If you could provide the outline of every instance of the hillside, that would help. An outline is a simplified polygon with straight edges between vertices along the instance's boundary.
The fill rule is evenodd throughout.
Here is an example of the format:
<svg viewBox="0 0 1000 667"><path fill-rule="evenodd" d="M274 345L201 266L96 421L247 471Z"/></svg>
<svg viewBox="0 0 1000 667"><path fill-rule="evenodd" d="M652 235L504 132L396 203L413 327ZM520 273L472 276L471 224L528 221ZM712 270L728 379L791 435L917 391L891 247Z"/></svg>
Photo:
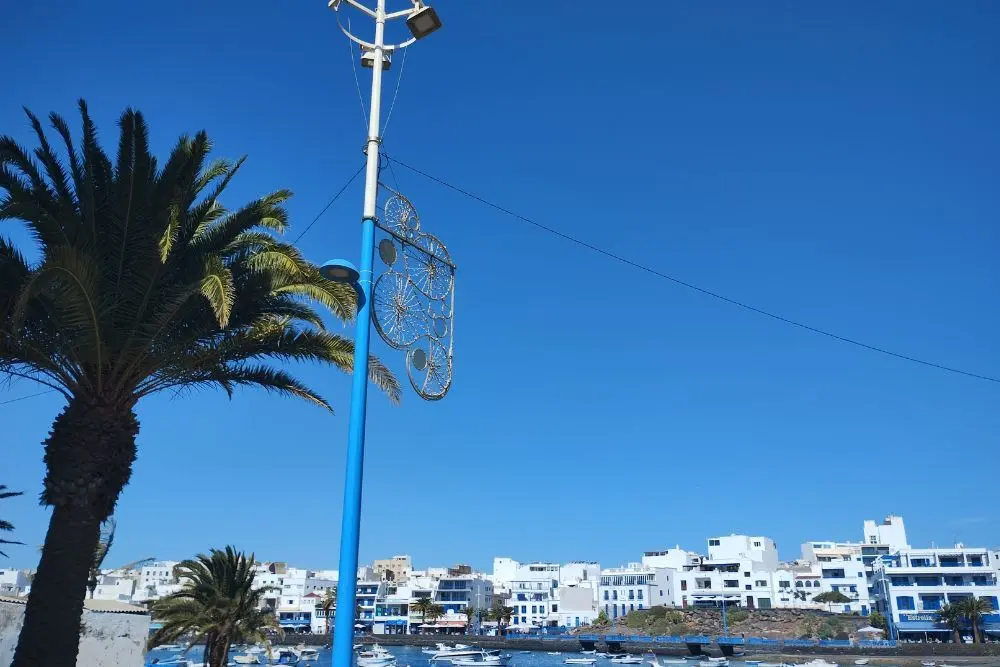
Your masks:
<svg viewBox="0 0 1000 667"><path fill-rule="evenodd" d="M748 610L736 608L728 611L729 635L734 636L784 638L844 639L854 635L857 628L867 625L874 619L808 610L775 609L767 610ZM578 632L585 634L609 634L614 633L660 635L701 635L718 636L722 634L722 615L719 609L669 609L665 607L654 607L647 610L635 611L618 620L617 626L613 627L609 624L599 624L582 628Z"/></svg>

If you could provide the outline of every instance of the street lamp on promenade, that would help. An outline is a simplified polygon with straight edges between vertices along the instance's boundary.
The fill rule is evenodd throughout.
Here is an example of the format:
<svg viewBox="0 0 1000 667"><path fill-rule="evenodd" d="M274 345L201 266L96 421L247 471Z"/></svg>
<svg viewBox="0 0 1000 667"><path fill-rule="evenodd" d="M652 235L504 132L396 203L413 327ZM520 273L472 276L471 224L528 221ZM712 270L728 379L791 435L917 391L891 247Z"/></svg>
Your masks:
<svg viewBox="0 0 1000 667"><path fill-rule="evenodd" d="M350 40L361 47L361 64L373 70L368 134L365 151L367 159L362 228L360 267L344 259L330 260L321 266L321 273L329 280L353 285L358 295L349 433L346 467L333 650L333 667L351 667L358 563L371 324L373 320L381 337L394 348L406 351L406 367L411 384L420 397L431 400L441 399L451 386L455 267L442 242L422 229L413 205L400 194L380 186L392 195L385 205L383 221L378 218L381 95L383 72L391 67L392 54L439 29L442 23L433 9L421 0L410 0L412 7L387 13L385 0L375 0L374 10L358 0L329 0L327 5L337 13L339 27ZM361 40L340 22L338 10L350 6L375 21L374 41ZM413 37L395 45L385 43L385 23L404 18ZM378 244L379 256L388 269L375 281L373 269L377 229L385 236Z"/></svg>

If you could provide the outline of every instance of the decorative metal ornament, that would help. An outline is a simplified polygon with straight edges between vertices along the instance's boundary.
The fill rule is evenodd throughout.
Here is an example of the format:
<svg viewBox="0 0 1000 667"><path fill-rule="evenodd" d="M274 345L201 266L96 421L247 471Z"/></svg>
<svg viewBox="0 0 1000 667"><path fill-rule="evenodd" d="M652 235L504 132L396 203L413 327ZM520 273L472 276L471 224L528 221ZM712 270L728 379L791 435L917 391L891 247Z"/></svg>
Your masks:
<svg viewBox="0 0 1000 667"><path fill-rule="evenodd" d="M410 200L381 183L381 188L390 194L383 207L385 218L376 222L377 229L385 236L378 243L378 254L387 270L377 278L373 288L372 319L380 336L391 347L406 351L407 373L411 384L418 395L427 400L438 400L444 397L451 387L453 366L454 298L455 267L444 243L435 236L422 230L419 217Z"/></svg>

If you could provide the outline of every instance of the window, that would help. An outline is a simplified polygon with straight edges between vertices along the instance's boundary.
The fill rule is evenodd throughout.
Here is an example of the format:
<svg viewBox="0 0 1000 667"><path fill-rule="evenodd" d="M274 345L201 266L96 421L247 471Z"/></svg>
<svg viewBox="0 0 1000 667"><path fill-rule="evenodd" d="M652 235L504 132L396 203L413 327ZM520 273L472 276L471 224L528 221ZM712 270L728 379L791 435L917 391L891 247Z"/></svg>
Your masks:
<svg viewBox="0 0 1000 667"><path fill-rule="evenodd" d="M605 589L603 599L606 601L610 600L609 599L609 591Z"/></svg>
<svg viewBox="0 0 1000 667"><path fill-rule="evenodd" d="M634 611L635 610L635 606L634 604L630 604L630 611ZM624 605L623 606L624 608Z"/></svg>
<svg viewBox="0 0 1000 667"><path fill-rule="evenodd" d="M638 609L641 610L643 609L643 604L641 603L638 604Z"/></svg>
<svg viewBox="0 0 1000 667"><path fill-rule="evenodd" d="M761 587L766 587L767 585L767 581L765 580L757 580L755 583L756 586Z"/></svg>
<svg viewBox="0 0 1000 667"><path fill-rule="evenodd" d="M618 600L618 594L617 590L613 590L612 593L612 599L614 600Z"/></svg>
<svg viewBox="0 0 1000 667"><path fill-rule="evenodd" d="M761 542L759 541L754 541L753 546L759 548L762 546Z"/></svg>
<svg viewBox="0 0 1000 667"><path fill-rule="evenodd" d="M681 589L682 591L686 591L687 589L687 582L686 580L682 580L681 583ZM662 591L661 594L662 596Z"/></svg>
<svg viewBox="0 0 1000 667"><path fill-rule="evenodd" d="M643 600L643 590L641 589L640 588L637 592L637 599L639 600Z"/></svg>
<svg viewBox="0 0 1000 667"><path fill-rule="evenodd" d="M727 588L734 588L738 587L738 580L724 580L724 587Z"/></svg>
<svg viewBox="0 0 1000 667"><path fill-rule="evenodd" d="M554 603L551 606L551 610L553 613L557 613L558 611L558 605Z"/></svg>
<svg viewBox="0 0 1000 667"><path fill-rule="evenodd" d="M795 587L798 588L802 588L803 586L803 582L801 581L796 581L795 583Z"/></svg>
<svg viewBox="0 0 1000 667"><path fill-rule="evenodd" d="M527 607L526 605L522 605L521 608L521 612L522 614L526 614L527 612Z"/></svg>
<svg viewBox="0 0 1000 667"><path fill-rule="evenodd" d="M750 576L750 572L744 572L743 575L745 578L749 578Z"/></svg>
<svg viewBox="0 0 1000 667"><path fill-rule="evenodd" d="M896 598L896 605L899 610L915 610L914 600L912 596L900 596Z"/></svg>
<svg viewBox="0 0 1000 667"><path fill-rule="evenodd" d="M745 586L745 590L749 591L752 590L752 585L748 584L746 585Z"/></svg>
<svg viewBox="0 0 1000 667"><path fill-rule="evenodd" d="M537 607L536 605L532 605L531 610L532 614L537 614Z"/></svg>
<svg viewBox="0 0 1000 667"><path fill-rule="evenodd" d="M791 582L787 580L784 580L779 582L779 587L782 588L790 588L791 586Z"/></svg>
<svg viewBox="0 0 1000 667"><path fill-rule="evenodd" d="M633 589L629 589L628 594L628 599L630 600L634 600L635 598L634 591Z"/></svg>
<svg viewBox="0 0 1000 667"><path fill-rule="evenodd" d="M719 546L720 544L720 540L716 539L710 539L709 542L709 546Z"/></svg>

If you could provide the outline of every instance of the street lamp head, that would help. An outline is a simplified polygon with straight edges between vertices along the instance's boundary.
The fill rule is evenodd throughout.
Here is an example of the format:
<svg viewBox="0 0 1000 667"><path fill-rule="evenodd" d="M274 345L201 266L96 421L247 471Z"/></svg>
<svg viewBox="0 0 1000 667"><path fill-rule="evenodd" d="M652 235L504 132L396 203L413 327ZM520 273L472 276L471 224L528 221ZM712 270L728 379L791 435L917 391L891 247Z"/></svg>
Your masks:
<svg viewBox="0 0 1000 667"><path fill-rule="evenodd" d="M333 10L337 11L342 0L328 0L328 7Z"/></svg>
<svg viewBox="0 0 1000 667"><path fill-rule="evenodd" d="M349 261L342 259L335 259L325 262L320 268L320 274L325 278L334 282L350 284L353 285L357 283L360 274L356 267Z"/></svg>
<svg viewBox="0 0 1000 667"><path fill-rule="evenodd" d="M442 24L436 12L432 7L424 5L420 1L417 5L416 10L408 17L406 22L411 32L416 39L421 39L441 28Z"/></svg>

